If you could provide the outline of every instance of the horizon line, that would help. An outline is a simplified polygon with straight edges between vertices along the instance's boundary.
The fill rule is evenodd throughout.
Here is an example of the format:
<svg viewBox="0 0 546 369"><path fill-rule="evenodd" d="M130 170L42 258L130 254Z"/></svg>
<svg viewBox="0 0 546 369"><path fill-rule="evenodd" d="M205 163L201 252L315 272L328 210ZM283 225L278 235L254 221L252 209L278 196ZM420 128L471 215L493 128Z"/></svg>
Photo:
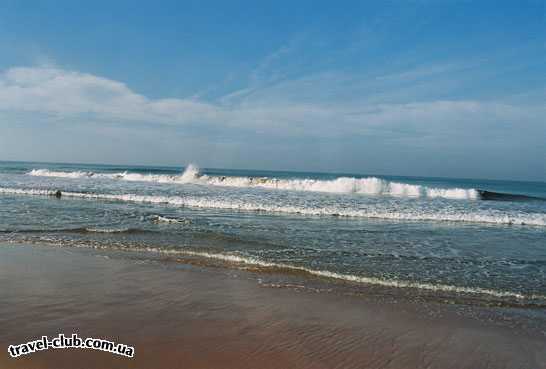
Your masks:
<svg viewBox="0 0 546 369"><path fill-rule="evenodd" d="M221 170L267 172L289 173L300 174L329 174L339 176L359 176L382 177L401 177L413 179L431 179L454 180L489 181L514 182L536 183L546 185L546 181L538 180L534 180L487 178L458 177L438 176L429 176L390 174L368 173L363 173L336 171L309 171L277 169L234 168L202 167L197 164L190 162L184 165L179 166L175 165L149 164L130 164L108 163L84 162L62 162L46 161L24 160L0 160L0 163L25 163L48 164L75 165L103 166L120 167L130 167L157 168L170 168L174 169L187 168L188 165L196 165L199 169L208 170Z"/></svg>

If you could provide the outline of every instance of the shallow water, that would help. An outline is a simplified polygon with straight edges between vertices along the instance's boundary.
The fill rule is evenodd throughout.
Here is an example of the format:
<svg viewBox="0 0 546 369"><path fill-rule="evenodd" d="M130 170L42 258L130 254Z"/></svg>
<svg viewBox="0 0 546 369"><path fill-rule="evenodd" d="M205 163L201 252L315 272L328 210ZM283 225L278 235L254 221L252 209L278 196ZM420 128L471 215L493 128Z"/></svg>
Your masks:
<svg viewBox="0 0 546 369"><path fill-rule="evenodd" d="M418 289L443 295L471 296L477 300L511 304L543 306L546 302L546 200L546 183L451 179L369 176L364 175L220 170L188 168L143 167L5 162L0 164L0 241L44 241L58 244L148 250L266 268L309 273L317 276L346 280L359 284ZM501 194L491 201L480 196L483 190ZM60 198L53 196L57 190L61 191Z"/></svg>

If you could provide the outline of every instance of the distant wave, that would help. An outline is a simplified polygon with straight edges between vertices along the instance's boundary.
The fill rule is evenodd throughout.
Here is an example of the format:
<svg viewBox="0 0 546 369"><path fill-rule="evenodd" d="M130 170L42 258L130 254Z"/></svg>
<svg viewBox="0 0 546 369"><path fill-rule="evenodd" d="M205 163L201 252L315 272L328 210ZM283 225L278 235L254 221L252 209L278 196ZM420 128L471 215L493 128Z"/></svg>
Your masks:
<svg viewBox="0 0 546 369"><path fill-rule="evenodd" d="M394 196L399 197L417 197L476 200L480 198L476 189L449 188L433 188L425 186L389 181L375 177L358 178L350 177L342 177L330 180L308 179L283 179L264 177L211 176L199 173L199 169L193 165L189 165L181 175L146 174L122 172L118 173L101 173L77 171L70 172L52 171L45 169L35 169L27 174L34 176L69 178L97 178L133 181L185 184L189 183L216 186L249 188L254 187L281 190L316 192Z"/></svg>
<svg viewBox="0 0 546 369"><path fill-rule="evenodd" d="M227 210L264 212L318 216L354 217L422 221L443 221L458 222L546 226L546 213L525 213L517 212L511 213L489 210L461 211L446 207L425 210L399 209L394 210L375 208L349 208L341 206L324 206L320 207L270 204L243 200L215 199L209 198L173 196L159 196L128 194L111 194L68 192L62 192L62 196L55 190L5 188L0 188L0 194L57 196L90 199L136 202L140 203L165 204L198 208L226 209Z"/></svg>
<svg viewBox="0 0 546 369"><path fill-rule="evenodd" d="M161 183L192 183L198 176L198 170L196 167L189 165L181 175L151 174L145 174L126 172L128 171L113 173L104 173L88 171L53 171L46 169L33 169L28 174L32 176L45 177L70 178L75 179L113 179L129 181L154 182Z"/></svg>

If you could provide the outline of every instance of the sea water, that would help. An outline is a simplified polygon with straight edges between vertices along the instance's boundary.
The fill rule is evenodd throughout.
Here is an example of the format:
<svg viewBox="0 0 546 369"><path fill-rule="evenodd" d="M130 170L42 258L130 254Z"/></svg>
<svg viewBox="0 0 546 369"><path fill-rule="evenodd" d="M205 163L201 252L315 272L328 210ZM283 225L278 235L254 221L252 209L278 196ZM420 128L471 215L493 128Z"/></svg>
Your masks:
<svg viewBox="0 0 546 369"><path fill-rule="evenodd" d="M352 283L363 287L376 286L457 296L471 296L474 300L529 306L544 306L546 302L546 183L528 182L320 173L278 172L255 170L200 169L194 165L183 167L164 167L0 162L0 241L17 243L33 241L67 245L136 250L195 257L242 265L305 273L311 276Z"/></svg>

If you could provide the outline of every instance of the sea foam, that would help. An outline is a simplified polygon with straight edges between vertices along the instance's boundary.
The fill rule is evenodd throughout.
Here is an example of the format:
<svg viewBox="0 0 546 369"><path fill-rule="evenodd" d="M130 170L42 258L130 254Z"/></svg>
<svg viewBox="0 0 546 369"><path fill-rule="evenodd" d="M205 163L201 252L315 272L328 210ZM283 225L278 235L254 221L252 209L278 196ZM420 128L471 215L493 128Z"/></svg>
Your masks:
<svg viewBox="0 0 546 369"><path fill-rule="evenodd" d="M354 217L419 221L440 221L520 225L546 226L546 213L525 213L517 212L511 213L488 210L455 210L447 207L423 209L387 209L379 207L353 208L333 205L329 206L315 206L276 204L265 201L251 201L240 199L220 199L207 197L146 195L132 194L112 194L69 192L62 191L62 197L71 197L75 198L132 202L156 204L165 204L184 207L218 209L241 211L264 212L316 216ZM0 194L27 195L37 195L56 196L57 190L34 189L0 188Z"/></svg>

